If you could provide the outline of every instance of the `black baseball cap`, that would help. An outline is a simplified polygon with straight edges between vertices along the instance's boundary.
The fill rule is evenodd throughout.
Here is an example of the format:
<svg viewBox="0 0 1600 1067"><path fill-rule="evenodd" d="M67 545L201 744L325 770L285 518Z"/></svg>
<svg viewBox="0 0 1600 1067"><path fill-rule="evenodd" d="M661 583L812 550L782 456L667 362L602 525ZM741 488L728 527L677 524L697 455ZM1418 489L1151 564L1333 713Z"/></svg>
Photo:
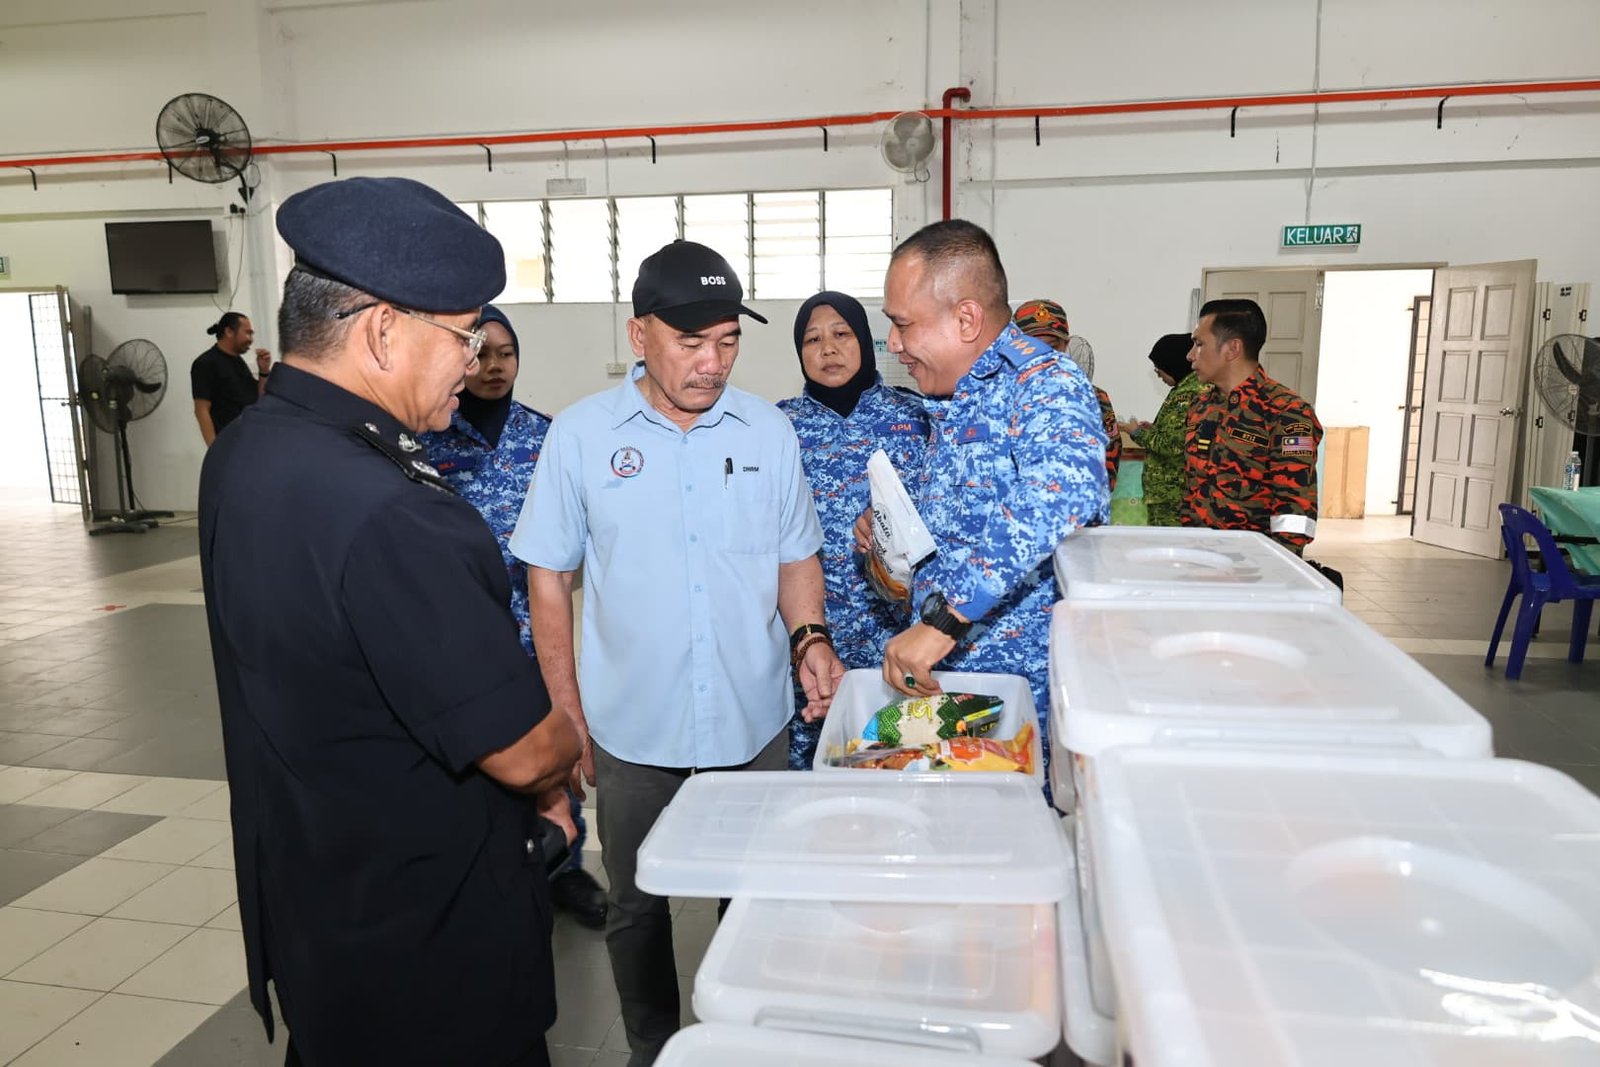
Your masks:
<svg viewBox="0 0 1600 1067"><path fill-rule="evenodd" d="M663 247L642 262L632 292L634 316L654 315L675 329L687 332L695 331L720 320L746 315L764 324L768 322L765 317L743 305L743 291L738 277L726 259L711 248L694 242L679 239Z"/></svg>

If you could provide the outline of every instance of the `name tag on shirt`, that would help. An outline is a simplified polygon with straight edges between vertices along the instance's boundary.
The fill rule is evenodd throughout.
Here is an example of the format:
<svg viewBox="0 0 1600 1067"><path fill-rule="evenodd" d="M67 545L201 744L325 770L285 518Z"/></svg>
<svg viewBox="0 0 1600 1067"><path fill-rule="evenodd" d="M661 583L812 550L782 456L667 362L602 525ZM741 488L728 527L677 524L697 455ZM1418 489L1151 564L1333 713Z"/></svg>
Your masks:
<svg viewBox="0 0 1600 1067"><path fill-rule="evenodd" d="M955 437L957 443L974 443L988 440L991 436L990 429L987 423L978 423L965 426L957 431Z"/></svg>

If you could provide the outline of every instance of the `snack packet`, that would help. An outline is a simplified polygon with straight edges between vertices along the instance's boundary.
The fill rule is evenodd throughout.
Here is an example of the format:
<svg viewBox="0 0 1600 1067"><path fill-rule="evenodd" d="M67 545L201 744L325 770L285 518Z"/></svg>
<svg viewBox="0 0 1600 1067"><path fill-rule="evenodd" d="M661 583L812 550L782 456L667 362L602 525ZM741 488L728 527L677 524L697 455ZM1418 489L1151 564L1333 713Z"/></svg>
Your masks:
<svg viewBox="0 0 1600 1067"><path fill-rule="evenodd" d="M919 747L889 747L878 744L871 744L859 747L857 742L851 742L850 748L842 755L829 760L835 766L856 769L919 770L930 770L926 749Z"/></svg>
<svg viewBox="0 0 1600 1067"><path fill-rule="evenodd" d="M890 746L924 746L961 736L983 736L993 731L1000 719L1003 701L995 696L959 693L940 693L929 696L902 698L878 710L863 729L861 739L868 742L880 741Z"/></svg>
<svg viewBox="0 0 1600 1067"><path fill-rule="evenodd" d="M871 524L873 536L873 551L866 556L865 571L869 584L879 595L892 602L907 601L911 598L912 575L915 567L934 553L936 545L887 455L881 448L874 451L867 463L871 504Z"/></svg>
<svg viewBox="0 0 1600 1067"><path fill-rule="evenodd" d="M1034 726L1030 723L1024 725L1013 739L999 740L993 738L961 737L941 742L928 750L932 769L958 771L1015 771L1027 774L1033 773L1032 744Z"/></svg>

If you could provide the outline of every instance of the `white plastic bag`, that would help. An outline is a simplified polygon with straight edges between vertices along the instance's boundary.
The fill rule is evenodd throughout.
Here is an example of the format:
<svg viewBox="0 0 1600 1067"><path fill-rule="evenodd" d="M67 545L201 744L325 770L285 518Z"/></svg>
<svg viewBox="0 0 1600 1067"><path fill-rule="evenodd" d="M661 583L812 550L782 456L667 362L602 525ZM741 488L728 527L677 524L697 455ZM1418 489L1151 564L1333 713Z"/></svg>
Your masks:
<svg viewBox="0 0 1600 1067"><path fill-rule="evenodd" d="M884 451L879 449L872 454L867 464L870 491L873 552L868 555L865 568L870 585L882 596L892 601L908 601L911 596L912 575L915 567L934 553L936 545L910 498L898 474Z"/></svg>

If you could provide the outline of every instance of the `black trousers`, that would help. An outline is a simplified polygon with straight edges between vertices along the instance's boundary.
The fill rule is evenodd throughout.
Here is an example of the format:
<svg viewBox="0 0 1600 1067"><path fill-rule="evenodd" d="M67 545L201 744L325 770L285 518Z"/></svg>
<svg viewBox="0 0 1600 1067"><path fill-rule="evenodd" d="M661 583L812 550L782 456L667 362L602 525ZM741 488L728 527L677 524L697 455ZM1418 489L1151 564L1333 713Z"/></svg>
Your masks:
<svg viewBox="0 0 1600 1067"><path fill-rule="evenodd" d="M669 900L640 891L635 882L638 849L662 811L693 771L685 768L664 768L628 763L595 746L597 819L602 845L602 862L609 880L606 941L630 1049L630 1067L650 1067L666 1042L679 1029L681 1008ZM790 735L786 726L750 763L718 770L786 770Z"/></svg>

